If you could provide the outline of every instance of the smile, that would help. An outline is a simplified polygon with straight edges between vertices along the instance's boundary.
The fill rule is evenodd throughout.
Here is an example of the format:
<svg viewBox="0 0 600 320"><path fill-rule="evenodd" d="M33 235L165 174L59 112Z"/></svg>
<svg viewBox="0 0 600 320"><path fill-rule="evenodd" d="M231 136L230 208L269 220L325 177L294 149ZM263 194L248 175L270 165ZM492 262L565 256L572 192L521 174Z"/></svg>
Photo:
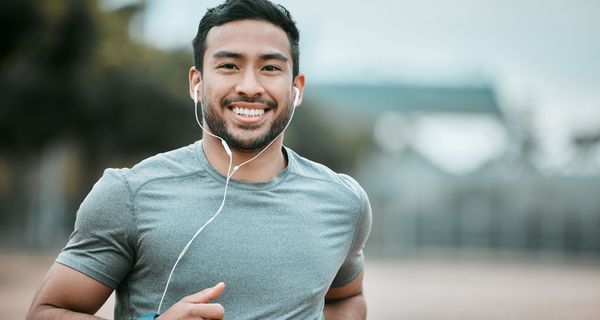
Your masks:
<svg viewBox="0 0 600 320"><path fill-rule="evenodd" d="M251 109L245 108L235 107L231 110L236 114L241 116L250 117L259 117L265 113L265 109Z"/></svg>

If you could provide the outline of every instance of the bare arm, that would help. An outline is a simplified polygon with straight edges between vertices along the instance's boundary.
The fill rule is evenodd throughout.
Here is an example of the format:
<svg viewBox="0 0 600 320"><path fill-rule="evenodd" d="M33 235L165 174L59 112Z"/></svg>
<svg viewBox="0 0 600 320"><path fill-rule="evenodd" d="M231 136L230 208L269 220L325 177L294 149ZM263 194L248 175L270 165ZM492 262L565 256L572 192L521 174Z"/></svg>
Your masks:
<svg viewBox="0 0 600 320"><path fill-rule="evenodd" d="M346 319L351 320L362 320L366 319L366 302L362 293L363 272L361 272L352 282L342 287L336 288L330 288L325 297L324 316L325 320Z"/></svg>
<svg viewBox="0 0 600 320"><path fill-rule="evenodd" d="M75 270L55 262L50 269L34 298L26 319L57 319L78 320L101 319L93 316L109 297L113 289ZM224 308L219 304L209 302L223 292L225 286L222 282L215 286L186 297L164 312L159 319L182 319L188 317L209 317L213 319L222 319L224 315Z"/></svg>
<svg viewBox="0 0 600 320"><path fill-rule="evenodd" d="M27 319L100 319L93 316L109 297L113 289L75 270L55 262L50 269L37 292L27 315Z"/></svg>

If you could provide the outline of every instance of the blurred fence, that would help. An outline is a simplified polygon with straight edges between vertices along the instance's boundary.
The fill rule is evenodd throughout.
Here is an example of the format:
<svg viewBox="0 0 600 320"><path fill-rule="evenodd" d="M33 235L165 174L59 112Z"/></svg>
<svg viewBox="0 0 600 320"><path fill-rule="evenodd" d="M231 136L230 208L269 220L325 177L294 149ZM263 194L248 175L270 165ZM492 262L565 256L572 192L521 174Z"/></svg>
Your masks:
<svg viewBox="0 0 600 320"><path fill-rule="evenodd" d="M516 177L505 176L482 172L466 176L437 175L430 173L410 176L402 174L402 161L398 160L397 166L377 167L362 175L365 186L370 192L374 215L373 231L369 241L369 255L377 257L397 257L410 256L424 247L442 247L488 249L513 249L537 252L550 251L567 253L600 254L600 200L593 190L600 190L600 179L595 177L557 176L551 177L532 174Z"/></svg>

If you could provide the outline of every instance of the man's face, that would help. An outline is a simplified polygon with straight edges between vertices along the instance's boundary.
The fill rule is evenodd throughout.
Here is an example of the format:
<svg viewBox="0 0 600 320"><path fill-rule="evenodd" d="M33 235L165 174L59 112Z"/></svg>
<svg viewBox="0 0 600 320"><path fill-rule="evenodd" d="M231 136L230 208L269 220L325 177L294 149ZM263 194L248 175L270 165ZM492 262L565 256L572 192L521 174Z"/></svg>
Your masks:
<svg viewBox="0 0 600 320"><path fill-rule="evenodd" d="M255 20L238 20L213 28L207 34L202 77L202 97L204 120L210 131L225 140L231 148L249 152L264 148L271 141L283 130L289 119L293 97L292 80L292 59L289 41L284 31L278 27L268 22Z"/></svg>

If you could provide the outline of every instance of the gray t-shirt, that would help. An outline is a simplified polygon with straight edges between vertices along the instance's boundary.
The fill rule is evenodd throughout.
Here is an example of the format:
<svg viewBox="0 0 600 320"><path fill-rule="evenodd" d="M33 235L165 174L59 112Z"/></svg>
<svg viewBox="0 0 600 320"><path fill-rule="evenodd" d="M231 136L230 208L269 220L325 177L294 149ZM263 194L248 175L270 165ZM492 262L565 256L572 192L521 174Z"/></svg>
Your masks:
<svg viewBox="0 0 600 320"><path fill-rule="evenodd" d="M283 148L288 160L288 167L270 182L252 183L230 180L225 206L219 216L200 233L176 268L162 307L162 312L182 298L222 281L227 285L224 292L216 301L225 306L225 319L322 319L324 296L330 286L337 287L348 284L361 272L364 263L363 248L371 227L371 213L367 195L354 179L301 157L288 148ZM223 195L225 180L207 161L200 142L149 158L130 169L107 169L80 206L74 230L67 245L57 258L58 262L81 272L115 289L117 295L115 319L134 319L144 314L156 311L170 271L183 247L200 227L217 211Z"/></svg>

